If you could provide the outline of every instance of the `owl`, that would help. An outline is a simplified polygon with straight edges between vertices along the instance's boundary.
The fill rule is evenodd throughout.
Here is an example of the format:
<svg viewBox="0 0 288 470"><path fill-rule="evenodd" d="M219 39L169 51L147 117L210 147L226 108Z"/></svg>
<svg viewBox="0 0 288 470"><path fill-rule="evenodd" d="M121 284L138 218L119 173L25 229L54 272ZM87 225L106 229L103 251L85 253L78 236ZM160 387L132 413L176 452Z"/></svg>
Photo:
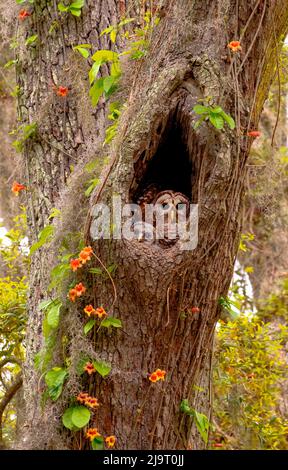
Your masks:
<svg viewBox="0 0 288 470"><path fill-rule="evenodd" d="M142 219L144 222L137 227L139 234L138 241L147 241L151 243L156 241L162 246L168 247L174 244L179 238L178 226L175 223L180 212L187 217L190 209L189 200L184 194L171 190L160 191L158 187L154 184L150 184L143 192L142 195L138 198L137 202L140 206L142 214ZM150 204L154 205L153 226L145 220L145 205ZM183 210L183 204L185 205Z"/></svg>
<svg viewBox="0 0 288 470"><path fill-rule="evenodd" d="M179 234L177 222L179 222L178 218L181 213L186 219L189 213L190 206L189 199L184 194L170 190L166 190L157 194L153 202L155 209L156 216L154 222L157 235L158 243L164 246L172 246L179 238Z"/></svg>

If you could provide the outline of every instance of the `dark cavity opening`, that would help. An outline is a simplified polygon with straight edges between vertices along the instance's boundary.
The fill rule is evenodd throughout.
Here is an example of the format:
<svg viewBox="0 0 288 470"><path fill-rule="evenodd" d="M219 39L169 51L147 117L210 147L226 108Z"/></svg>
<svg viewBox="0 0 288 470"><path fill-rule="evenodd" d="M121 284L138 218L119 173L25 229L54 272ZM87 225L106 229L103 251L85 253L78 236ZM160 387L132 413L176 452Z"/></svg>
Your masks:
<svg viewBox="0 0 288 470"><path fill-rule="evenodd" d="M182 126L176 120L174 115L174 119L171 117L160 139L156 153L153 156L146 151L142 153L135 165L135 175L134 184L131 189L131 201L136 202L150 185L156 186L158 191L170 190L184 194L191 202L192 196L192 183L193 171L192 164Z"/></svg>

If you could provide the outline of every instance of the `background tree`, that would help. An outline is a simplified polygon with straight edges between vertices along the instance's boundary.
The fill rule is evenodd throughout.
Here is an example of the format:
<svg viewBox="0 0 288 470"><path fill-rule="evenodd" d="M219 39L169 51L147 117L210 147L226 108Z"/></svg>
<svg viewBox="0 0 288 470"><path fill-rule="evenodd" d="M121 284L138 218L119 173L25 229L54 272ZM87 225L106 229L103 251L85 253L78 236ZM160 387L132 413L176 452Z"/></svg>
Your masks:
<svg viewBox="0 0 288 470"><path fill-rule="evenodd" d="M28 219L31 245L39 238L32 257L30 282L27 360L24 376L26 403L26 425L21 446L37 448L87 447L79 432L73 437L62 428L60 416L83 388L99 398L101 405L97 411L97 425L102 435L116 434L118 448L200 448L203 444L203 415L196 414L195 410L209 416L210 373L211 355L215 325L220 313L219 298L226 295L230 283L241 230L241 213L247 158L251 142L246 133L258 127L259 116L269 88L287 25L288 2L278 1L207 1L152 2L152 26L147 28L148 21L143 20L143 2L86 2L84 7L69 5L58 8L55 2L36 1L19 20L17 61L18 107L22 127L17 132L16 146L23 151ZM95 242L88 240L95 202L110 202L112 194L120 194L122 202L135 201L145 183L153 178L159 183L176 185L171 188L188 194L191 202L200 204L198 248L190 253L181 251L178 244L168 249L120 240ZM79 44L91 44L93 53L106 49L120 51L125 47L124 38L100 33L105 28L117 24L124 17L136 17L146 41L122 65L123 72L117 98L123 106L116 135L111 145L102 150L109 104L101 97L96 108L90 105L87 75L91 65L72 49ZM83 335L83 308L87 302L103 306L122 321L123 331L94 328L93 337ZM83 271L74 278L67 277L67 260L81 250L81 239L92 243L96 254L94 272ZM199 101L217 106L236 118L236 130L232 130L216 115L195 130L194 125L198 117L192 110ZM60 399L52 402L46 370L56 365L69 370L69 376ZM111 363L112 369L107 379L97 375L88 381L77 374L79 361L96 360L103 376L104 363ZM67 300L67 290L80 280L88 287L86 297L75 305ZM83 188L87 180L95 180L105 165L100 182L91 195L89 207ZM164 384L150 384L147 375L157 368L166 369L167 375ZM60 312L60 323L51 321L51 307L39 306L40 300L47 299L47 291L56 315ZM236 39L241 41L242 52L230 53L227 44ZM44 411L41 396L44 374L48 387ZM89 91L96 104L97 86ZM188 400L190 409L179 407L183 399ZM109 67L101 67L101 76L109 74ZM54 235L49 246L43 246L53 231ZM127 25L128 35L138 33ZM172 174L178 174L180 184L173 179ZM111 278L112 264L118 267ZM52 267L52 286L48 292ZM42 331L43 308L46 312ZM135 46L136 38L128 38Z"/></svg>
<svg viewBox="0 0 288 470"><path fill-rule="evenodd" d="M20 388L22 385L22 366L25 357L23 343L25 335L26 319L27 273L28 266L27 251L27 246L25 251L23 243L25 235L26 221L25 212L14 219L13 227L0 241L1 276L0 279L0 447L4 447L11 443L16 437L18 428L21 424L21 420L23 403L22 392Z"/></svg>

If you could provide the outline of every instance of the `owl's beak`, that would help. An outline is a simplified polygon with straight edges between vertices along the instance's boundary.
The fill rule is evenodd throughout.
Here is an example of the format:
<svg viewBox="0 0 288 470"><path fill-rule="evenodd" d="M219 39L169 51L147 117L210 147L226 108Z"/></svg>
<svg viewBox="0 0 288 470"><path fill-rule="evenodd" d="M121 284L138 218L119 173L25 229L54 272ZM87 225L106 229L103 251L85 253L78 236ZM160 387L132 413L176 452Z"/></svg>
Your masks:
<svg viewBox="0 0 288 470"><path fill-rule="evenodd" d="M170 213L170 221L173 223L176 218L176 212L174 207L173 207Z"/></svg>

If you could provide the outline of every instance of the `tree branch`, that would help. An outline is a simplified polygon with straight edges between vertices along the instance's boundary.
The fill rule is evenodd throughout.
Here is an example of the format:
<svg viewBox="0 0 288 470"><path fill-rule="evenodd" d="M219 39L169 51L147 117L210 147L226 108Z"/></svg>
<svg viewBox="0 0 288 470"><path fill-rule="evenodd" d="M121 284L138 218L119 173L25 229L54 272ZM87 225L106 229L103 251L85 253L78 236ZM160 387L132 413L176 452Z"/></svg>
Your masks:
<svg viewBox="0 0 288 470"><path fill-rule="evenodd" d="M0 370L8 363L13 363L18 364L21 368L22 366L22 362L17 358L13 356L11 356L11 357L3 359L0 363Z"/></svg>
<svg viewBox="0 0 288 470"><path fill-rule="evenodd" d="M16 377L14 381L5 393L4 396L0 402L0 443L2 440L2 426L3 414L5 410L6 407L12 399L16 393L22 385L23 380L21 371Z"/></svg>

